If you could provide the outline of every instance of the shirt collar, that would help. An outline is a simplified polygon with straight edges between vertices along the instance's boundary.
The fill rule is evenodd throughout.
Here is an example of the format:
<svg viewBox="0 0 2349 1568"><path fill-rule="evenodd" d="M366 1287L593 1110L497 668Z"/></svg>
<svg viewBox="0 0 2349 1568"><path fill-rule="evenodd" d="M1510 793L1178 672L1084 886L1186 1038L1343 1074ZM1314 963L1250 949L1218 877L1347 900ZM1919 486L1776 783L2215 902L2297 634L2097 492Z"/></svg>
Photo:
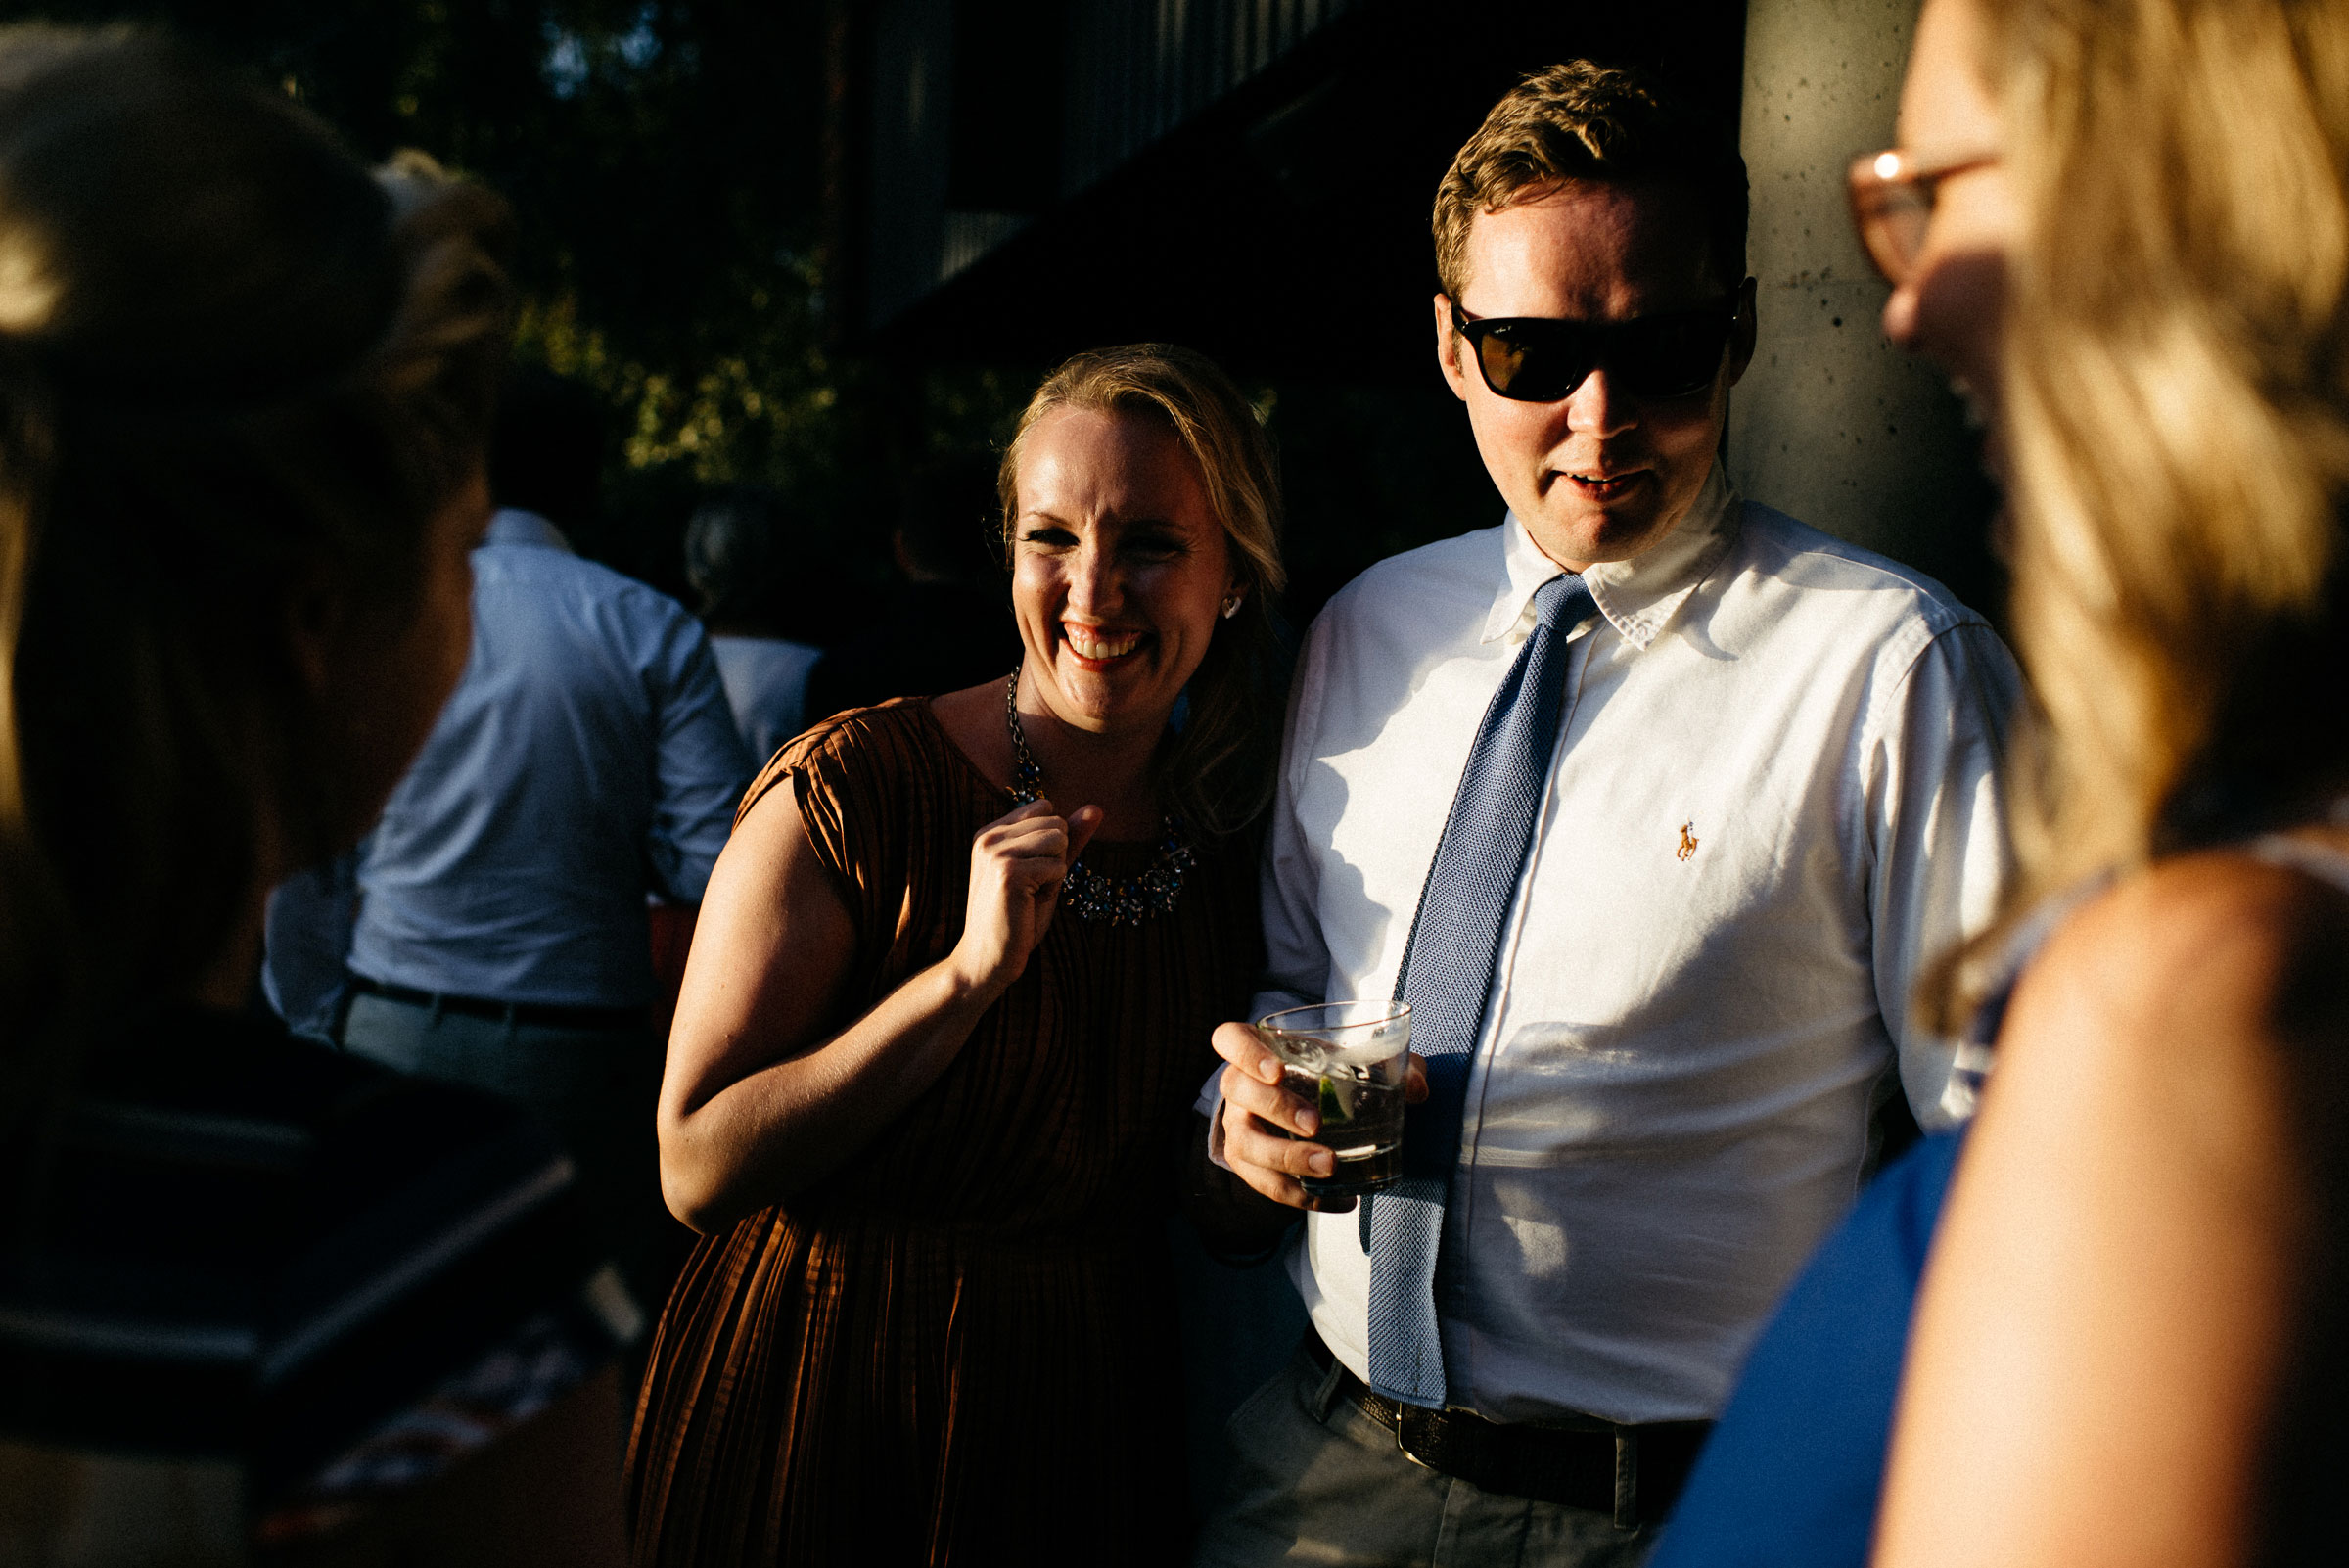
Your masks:
<svg viewBox="0 0 2349 1568"><path fill-rule="evenodd" d="M513 545L542 547L573 553L573 548L564 534L549 520L535 513L514 508L501 508L494 512L484 532L483 543L494 545Z"/></svg>
<svg viewBox="0 0 2349 1568"><path fill-rule="evenodd" d="M1629 643L1642 651L1653 641L1688 595L1704 580L1734 539L1739 509L1736 495L1718 460L1688 511L1663 540L1630 560L1593 564L1584 575L1600 613ZM1511 513L1503 524L1504 555L1507 577L1490 613L1480 641L1490 643L1516 631L1529 615L1534 594L1563 569L1542 552L1521 521Z"/></svg>

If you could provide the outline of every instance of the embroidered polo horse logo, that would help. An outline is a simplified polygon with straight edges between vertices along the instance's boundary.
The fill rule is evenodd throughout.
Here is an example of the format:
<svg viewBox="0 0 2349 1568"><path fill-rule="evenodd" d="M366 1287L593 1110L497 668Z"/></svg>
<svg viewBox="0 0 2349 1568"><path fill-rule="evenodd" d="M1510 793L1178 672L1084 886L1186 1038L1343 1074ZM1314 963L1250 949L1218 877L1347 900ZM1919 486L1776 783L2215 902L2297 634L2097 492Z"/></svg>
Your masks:
<svg viewBox="0 0 2349 1568"><path fill-rule="evenodd" d="M1677 859L1684 862L1692 858L1699 846L1699 840L1692 834L1693 820L1682 823L1680 829L1680 838L1676 853Z"/></svg>

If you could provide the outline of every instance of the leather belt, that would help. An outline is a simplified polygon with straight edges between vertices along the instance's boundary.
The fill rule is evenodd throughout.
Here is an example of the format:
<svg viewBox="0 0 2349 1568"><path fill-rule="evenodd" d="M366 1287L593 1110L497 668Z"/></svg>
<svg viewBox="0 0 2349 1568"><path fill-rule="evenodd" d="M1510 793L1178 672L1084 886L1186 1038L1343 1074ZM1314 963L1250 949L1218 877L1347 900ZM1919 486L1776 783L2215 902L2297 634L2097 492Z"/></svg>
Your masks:
<svg viewBox="0 0 2349 1568"><path fill-rule="evenodd" d="M1662 1523L1676 1502L1713 1423L1697 1421L1621 1425L1593 1417L1578 1417L1552 1424L1496 1423L1457 1408L1439 1411L1391 1401L1373 1391L1336 1360L1318 1335L1309 1327L1303 1348L1318 1368L1338 1379L1339 1389L1357 1408L1396 1436L1400 1450L1414 1462L1492 1492L1610 1514L1620 1529Z"/></svg>
<svg viewBox="0 0 2349 1568"><path fill-rule="evenodd" d="M353 973L349 978L353 991L407 1005L530 1027L614 1032L649 1027L649 1008L619 1008L562 1004L515 1003L426 991L381 982Z"/></svg>

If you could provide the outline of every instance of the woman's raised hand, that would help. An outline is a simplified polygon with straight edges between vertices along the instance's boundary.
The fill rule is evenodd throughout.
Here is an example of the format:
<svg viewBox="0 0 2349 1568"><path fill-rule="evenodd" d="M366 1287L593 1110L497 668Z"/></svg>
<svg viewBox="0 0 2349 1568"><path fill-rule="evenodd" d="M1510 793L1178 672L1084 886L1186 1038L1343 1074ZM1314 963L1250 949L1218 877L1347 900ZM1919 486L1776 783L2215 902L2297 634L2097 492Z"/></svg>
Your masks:
<svg viewBox="0 0 2349 1568"><path fill-rule="evenodd" d="M965 927L949 961L965 983L989 994L998 994L1018 979L1049 926L1067 869L1082 853L1102 820L1102 809L1088 805L1062 818L1049 800L1041 799L1022 806L980 830L973 842Z"/></svg>
<svg viewBox="0 0 2349 1568"><path fill-rule="evenodd" d="M980 830L973 840L966 919L953 950L903 980L844 1030L836 1022L848 1008L860 937L857 919L809 838L793 789L777 787L759 799L729 841L710 883L671 1037L659 1118L664 1194L675 1214L706 1234L717 1233L749 1214L805 1190L840 1169L938 1080L964 1046L978 1021L1022 972L1050 922L1068 867L1095 834L1104 813L1091 806L1061 818L1047 801L1025 806Z"/></svg>

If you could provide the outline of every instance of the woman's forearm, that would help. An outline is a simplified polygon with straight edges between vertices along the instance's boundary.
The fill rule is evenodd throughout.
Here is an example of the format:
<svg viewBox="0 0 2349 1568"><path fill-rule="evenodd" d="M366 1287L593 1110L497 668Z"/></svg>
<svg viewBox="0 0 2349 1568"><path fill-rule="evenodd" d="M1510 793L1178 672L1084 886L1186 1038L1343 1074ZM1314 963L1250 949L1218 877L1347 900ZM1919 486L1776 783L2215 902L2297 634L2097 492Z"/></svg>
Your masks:
<svg viewBox="0 0 2349 1568"><path fill-rule="evenodd" d="M685 1222L706 1234L797 1193L840 1168L931 1085L951 1062L1002 989L966 976L951 956L918 972L839 1035L731 1083L700 1105L663 1122L660 1151L664 1191L670 1210Z"/></svg>
<svg viewBox="0 0 2349 1568"><path fill-rule="evenodd" d="M1101 818L1090 807L1061 819L1043 800L1021 806L974 836L962 931L950 953L898 986L846 1030L824 1035L843 1007L859 939L855 921L804 831L793 797L778 790L763 798L737 828L712 878L672 1030L658 1117L664 1195L674 1215L705 1234L791 1196L839 1169L932 1084L963 1046L981 1016L1021 975L1050 921L1065 869Z"/></svg>

